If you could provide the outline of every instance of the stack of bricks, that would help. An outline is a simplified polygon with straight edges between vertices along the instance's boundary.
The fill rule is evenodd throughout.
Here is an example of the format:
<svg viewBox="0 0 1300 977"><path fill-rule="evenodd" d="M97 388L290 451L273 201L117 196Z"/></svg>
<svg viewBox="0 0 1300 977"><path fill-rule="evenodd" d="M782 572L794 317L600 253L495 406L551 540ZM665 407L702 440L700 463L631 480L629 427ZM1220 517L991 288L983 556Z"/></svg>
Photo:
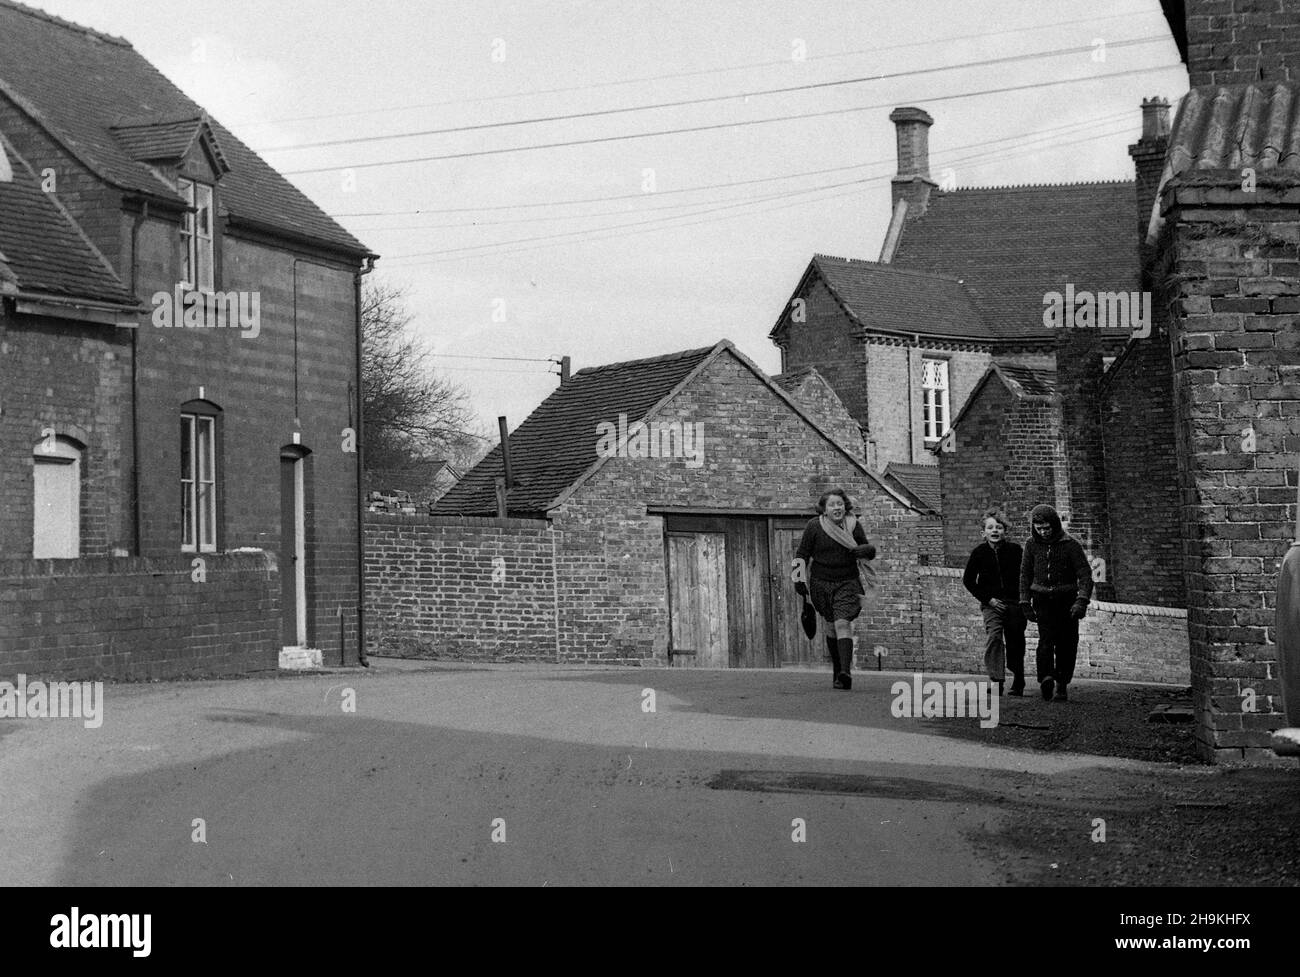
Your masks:
<svg viewBox="0 0 1300 977"><path fill-rule="evenodd" d="M367 499L367 511L407 515L428 514L428 506L418 507L412 499L410 493L402 490L376 490L369 493Z"/></svg>

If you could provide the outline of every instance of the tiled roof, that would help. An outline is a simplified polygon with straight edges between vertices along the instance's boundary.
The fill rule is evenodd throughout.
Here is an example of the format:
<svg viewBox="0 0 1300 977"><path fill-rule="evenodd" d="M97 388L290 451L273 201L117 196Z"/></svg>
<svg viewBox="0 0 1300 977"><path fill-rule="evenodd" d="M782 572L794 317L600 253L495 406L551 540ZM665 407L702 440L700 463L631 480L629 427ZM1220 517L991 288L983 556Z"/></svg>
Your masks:
<svg viewBox="0 0 1300 977"><path fill-rule="evenodd" d="M12 179L0 181L0 293L18 291L22 293L91 300L134 308L138 305L102 255L89 241L53 197L42 190L36 174L0 134L0 151L8 161Z"/></svg>
<svg viewBox="0 0 1300 977"><path fill-rule="evenodd" d="M941 511L941 497L939 469L937 465L925 465L907 464L891 462L886 468L884 474L887 481L891 479L926 506L936 512Z"/></svg>
<svg viewBox="0 0 1300 977"><path fill-rule="evenodd" d="M1300 171L1300 85L1293 83L1260 83L1240 85L1192 88L1184 98L1171 131L1164 178L1182 175L1193 176L1195 171L1233 170L1233 183L1241 184L1241 169L1251 167L1262 173L1275 170Z"/></svg>
<svg viewBox="0 0 1300 977"><path fill-rule="evenodd" d="M1013 393L1023 396L1052 396L1056 390L1054 370L1037 369L1009 363L995 363L991 366L1006 380Z"/></svg>
<svg viewBox="0 0 1300 977"><path fill-rule="evenodd" d="M110 127L113 135L133 159L143 161L166 160L177 160L183 157L200 134L206 135L223 172L229 170L223 152L206 116L200 116L166 122L147 122Z"/></svg>
<svg viewBox="0 0 1300 977"><path fill-rule="evenodd" d="M795 391L804 379L816 372L816 368L810 366L774 375L770 379L788 393Z"/></svg>
<svg viewBox="0 0 1300 977"><path fill-rule="evenodd" d="M949 275L919 271L871 261L842 258L817 254L811 264L853 319L865 329L980 339L992 337L971 297L958 279Z"/></svg>
<svg viewBox="0 0 1300 977"><path fill-rule="evenodd" d="M1138 226L1134 183L1122 182L982 188L932 192L926 214L905 223L892 261L897 266L959 277L992 333L1005 338L1048 338L1042 321L1044 294L1072 283L1079 289L1139 291Z"/></svg>
<svg viewBox="0 0 1300 977"><path fill-rule="evenodd" d="M162 123L201 117L204 111L123 40L100 34L8 0L0 0L0 92L12 97L73 154L104 179L122 189L176 199L176 192L134 155L140 148L122 144L113 127L152 121ZM242 218L359 255L370 253L363 245L215 120L211 125L230 169L219 185L221 204L237 220Z"/></svg>
<svg viewBox="0 0 1300 977"><path fill-rule="evenodd" d="M997 376L1014 397L1052 398L1056 392L1056 371L1052 369L1031 368L1012 363L994 361L973 388L949 427L954 428L959 425L990 379Z"/></svg>
<svg viewBox="0 0 1300 977"><path fill-rule="evenodd" d="M509 437L515 487L507 495L509 514L539 516L597 460L598 425L603 422L618 424L620 414L626 414L628 426L640 420L719 347L713 346L646 359L588 368L572 374L568 382L553 392ZM503 473L499 444L434 505L434 512L471 515L496 514L495 478Z"/></svg>

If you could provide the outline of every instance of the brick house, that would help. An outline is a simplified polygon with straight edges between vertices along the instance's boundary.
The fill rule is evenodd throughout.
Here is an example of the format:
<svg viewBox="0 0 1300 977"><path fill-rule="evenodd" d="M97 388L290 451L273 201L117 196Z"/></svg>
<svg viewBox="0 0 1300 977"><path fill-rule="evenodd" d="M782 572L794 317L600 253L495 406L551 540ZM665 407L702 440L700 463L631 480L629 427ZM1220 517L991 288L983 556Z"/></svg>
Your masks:
<svg viewBox="0 0 1300 977"><path fill-rule="evenodd" d="M17 608L23 618L0 646L0 668L144 676L274 668L281 646L320 649L331 661L357 660L361 622L357 396L360 276L375 256L160 74L127 43L6 0L0 0L0 128L20 186L29 194L33 179L71 231L51 245L29 225L17 227L2 326L10 350L0 369L0 493L0 577L25 595ZM37 301L24 294L24 256L99 271L113 297L81 296L76 316L69 301ZM45 429L80 473L50 477L33 458ZM100 606L70 605L78 588L95 592ZM0 227L11 222L13 192L0 199Z"/></svg>
<svg viewBox="0 0 1300 977"><path fill-rule="evenodd" d="M880 593L865 612L860 634L895 655L900 666L920 659L920 624L914 589L928 520L859 460L831 431L857 430L843 410L837 420L821 379L807 374L775 382L725 340L712 347L577 371L508 436L512 484L507 493L508 519L497 519L496 480L504 471L500 444L422 517L375 515L368 517L368 586L374 623L372 648L386 641L425 643L441 654L677 665L773 667L820 662L825 648L803 636L798 621L801 605L789 582L789 561L820 493L835 485L847 488L879 550ZM815 390L806 406L785 388Z"/></svg>
<svg viewBox="0 0 1300 977"><path fill-rule="evenodd" d="M1138 287L1135 183L1131 181L942 190L930 177L927 136L934 120L921 109L906 107L891 112L898 144L898 173L892 181L893 212L877 262L815 256L770 333L787 371L815 365L863 427L868 463L875 468L937 464L935 452L959 411L994 363L1053 372L1060 395L1060 446L1069 480L1065 517L1101 558L1109 558L1101 422L1095 407L1105 365L1123 349L1125 337L1116 330L1052 329L1044 324L1045 297L1053 293L1134 293ZM953 500L963 512L983 503L985 492L978 499Z"/></svg>

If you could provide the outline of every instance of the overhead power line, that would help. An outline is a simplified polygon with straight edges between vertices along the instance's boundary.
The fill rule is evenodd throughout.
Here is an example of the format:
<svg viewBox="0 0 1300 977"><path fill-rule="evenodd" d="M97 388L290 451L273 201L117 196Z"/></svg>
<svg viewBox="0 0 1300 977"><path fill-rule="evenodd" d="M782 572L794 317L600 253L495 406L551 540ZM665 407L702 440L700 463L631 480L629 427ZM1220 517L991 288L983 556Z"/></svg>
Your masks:
<svg viewBox="0 0 1300 977"><path fill-rule="evenodd" d="M486 156L572 146L597 144L674 134L721 130L802 119L846 114L893 106L895 101L870 105L792 114L753 120L745 120L610 136L446 154L281 171L283 175L302 175L363 169ZM1010 86L910 100L914 104L954 101L973 97L1037 89L1081 82L1089 82L1165 70L1185 71L1181 64L1138 68L1087 76Z"/></svg>
<svg viewBox="0 0 1300 977"><path fill-rule="evenodd" d="M943 65L812 83L661 102L643 105L565 113L523 119L430 129L411 132L383 134L298 143L263 148L261 152L280 152L348 145L355 145L534 124L592 118L612 115L731 101L749 98L809 91L959 70L1094 52L1095 48L1090 44L1041 52L1025 53L950 65ZM1145 37L1125 39L1107 43L1106 49L1122 48L1168 41L1165 36L1150 35Z"/></svg>
<svg viewBox="0 0 1300 977"><path fill-rule="evenodd" d="M627 209L491 221L468 221L456 223L427 223L400 225L372 225L364 229L364 233L399 230L462 228L581 219L604 216L623 216L657 210L676 209L715 203L724 203L752 198L735 197L662 204ZM582 203L626 199L650 200L670 193L678 193L800 178L806 176L861 169L894 162L892 157L852 165L778 176L674 190L637 193L585 199ZM1044 137L1049 133L1087 129L1124 119L1133 114L1127 111L1009 136L952 147L947 150L953 152L979 148L1007 142ZM554 206L562 202L518 205L522 207ZM509 209L510 204L503 207L484 207L483 210ZM461 212L477 208L453 208L448 211ZM444 211L423 211L430 214ZM349 215L332 215L338 218Z"/></svg>
<svg viewBox="0 0 1300 977"><path fill-rule="evenodd" d="M490 251L485 249L504 247L529 241L552 240L582 234L598 233L616 228L625 228L616 233L568 241L561 243L588 243L618 238L661 230L669 230L749 216L760 213L835 199L860 193L857 187L814 200L797 200L782 204L774 204L751 211L678 223L668 223L723 210L731 210L742 205L613 226L539 236L531 239L517 239L461 248L394 256L395 262L429 256L430 260L389 265L393 267L403 268L473 257L491 257L534 250L547 245L535 245L499 251ZM1129 126L1124 128L1075 140L1067 140L1054 143L1053 148L1110 137L1129 131ZM889 174L850 182L858 184L880 183L890 179ZM974 158L991 156L989 152L972 157L949 160L949 164L968 162ZM822 192L832 187L825 187L785 195ZM1014 153L1000 150L993 158L1007 158ZM638 227L652 224L657 226Z"/></svg>
<svg viewBox="0 0 1300 977"><path fill-rule="evenodd" d="M388 106L369 106L363 109L252 121L241 124L241 128L263 127L295 122L374 115L375 114L431 108L590 90L656 81L728 73L765 67L798 65L792 58L783 58L718 68L699 69L514 93ZM807 56L803 63L875 54L917 47L927 47L960 41L975 40L1084 24L1099 24L1115 20L1129 21L1145 16L1161 16L1160 12L1147 9L1095 18L1090 17L995 31L933 38L869 48Z"/></svg>

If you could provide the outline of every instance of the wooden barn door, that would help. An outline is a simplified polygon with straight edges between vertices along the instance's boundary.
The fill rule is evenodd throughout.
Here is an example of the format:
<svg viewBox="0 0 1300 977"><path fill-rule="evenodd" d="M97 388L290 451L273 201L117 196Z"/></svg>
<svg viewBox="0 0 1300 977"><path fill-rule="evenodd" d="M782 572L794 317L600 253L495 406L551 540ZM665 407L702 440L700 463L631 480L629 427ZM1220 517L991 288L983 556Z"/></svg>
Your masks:
<svg viewBox="0 0 1300 977"><path fill-rule="evenodd" d="M688 533L670 532L667 539L670 616L670 652L673 665L718 668L729 666L729 635L727 606L726 539L724 533Z"/></svg>
<svg viewBox="0 0 1300 977"><path fill-rule="evenodd" d="M711 646L708 655L696 651L694 665L709 667L776 667L778 662L773 649L771 564L768 521L765 517L673 515L666 518L668 554L671 645L674 655L696 649L683 642L701 643L706 630L711 640L721 641L721 649ZM704 626L705 615L714 617L722 626ZM702 580L708 594L697 591Z"/></svg>
<svg viewBox="0 0 1300 977"><path fill-rule="evenodd" d="M829 660L823 636L824 620L817 618L817 633L814 639L808 640L801 627L802 599L795 591L790 578L791 564L799 544L806 521L774 519L772 523L771 561L774 580L775 631L776 659L782 665L819 665Z"/></svg>

